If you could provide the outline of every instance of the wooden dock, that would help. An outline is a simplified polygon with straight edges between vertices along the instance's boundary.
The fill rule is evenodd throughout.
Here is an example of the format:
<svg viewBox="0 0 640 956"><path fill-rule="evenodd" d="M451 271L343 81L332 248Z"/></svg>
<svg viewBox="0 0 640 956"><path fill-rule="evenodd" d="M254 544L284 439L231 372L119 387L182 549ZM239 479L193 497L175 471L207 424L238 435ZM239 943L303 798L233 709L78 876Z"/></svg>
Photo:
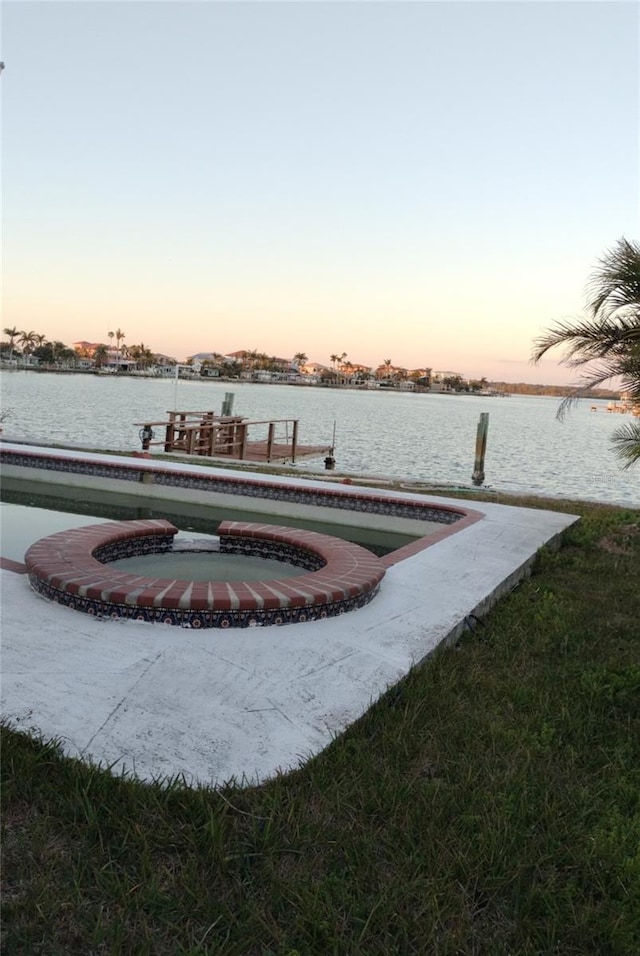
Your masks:
<svg viewBox="0 0 640 956"><path fill-rule="evenodd" d="M298 441L299 421L295 419L282 419L257 421L234 415L218 416L212 411L170 411L168 421L135 423L139 428L143 451L148 452L152 446L163 446L164 452L170 453L266 463L273 462L277 463L294 462L299 459L325 456L333 460L333 447L328 445L303 445ZM156 429L163 429L163 437L158 439Z"/></svg>
<svg viewBox="0 0 640 956"><path fill-rule="evenodd" d="M609 402L606 407L607 413L630 414L640 418L640 407L638 404L634 404L631 399L623 398L618 402Z"/></svg>

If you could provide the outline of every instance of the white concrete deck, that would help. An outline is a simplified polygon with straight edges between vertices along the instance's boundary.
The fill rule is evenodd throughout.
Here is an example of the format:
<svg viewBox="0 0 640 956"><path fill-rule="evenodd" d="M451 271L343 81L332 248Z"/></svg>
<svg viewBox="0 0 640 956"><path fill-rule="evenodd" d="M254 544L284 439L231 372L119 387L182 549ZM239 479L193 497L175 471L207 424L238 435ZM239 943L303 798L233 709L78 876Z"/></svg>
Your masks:
<svg viewBox="0 0 640 956"><path fill-rule="evenodd" d="M199 631L133 622L106 622L50 603L32 592L26 576L2 570L2 714L16 727L60 739L66 752L149 779L182 774L189 783L219 784L234 777L252 784L295 766L323 748L371 705L385 690L447 638L460 633L465 618L511 587L523 574L538 550L576 520L573 516L472 501L467 504L487 517L389 569L377 598L362 610L317 622L268 628ZM433 501L460 506L461 501L433 496Z"/></svg>

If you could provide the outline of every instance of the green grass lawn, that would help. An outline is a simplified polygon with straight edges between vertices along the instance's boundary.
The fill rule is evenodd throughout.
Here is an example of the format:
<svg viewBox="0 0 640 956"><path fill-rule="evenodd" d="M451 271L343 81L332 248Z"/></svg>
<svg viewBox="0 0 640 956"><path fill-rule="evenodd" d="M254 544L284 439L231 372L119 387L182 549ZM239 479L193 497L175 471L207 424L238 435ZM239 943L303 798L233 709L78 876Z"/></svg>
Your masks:
<svg viewBox="0 0 640 956"><path fill-rule="evenodd" d="M384 696L359 722L301 770L252 789L190 790L179 783L152 787L120 778L63 757L58 747L3 728L2 772L3 954L168 954L283 954L364 954L549 954L574 956L640 953L640 512L560 501L552 506L584 516L568 533L560 552L542 551L532 577L517 588L455 647L442 649Z"/></svg>

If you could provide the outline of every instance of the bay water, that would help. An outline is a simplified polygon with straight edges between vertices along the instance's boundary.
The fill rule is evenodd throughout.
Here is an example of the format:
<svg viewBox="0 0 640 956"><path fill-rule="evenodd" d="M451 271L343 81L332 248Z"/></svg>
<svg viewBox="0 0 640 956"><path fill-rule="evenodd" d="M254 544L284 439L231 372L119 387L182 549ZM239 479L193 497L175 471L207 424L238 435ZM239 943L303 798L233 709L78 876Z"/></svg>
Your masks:
<svg viewBox="0 0 640 956"><path fill-rule="evenodd" d="M234 393L233 412L253 420L298 419L300 444L329 445L335 443L336 471L346 474L391 479L409 483L431 483L471 488L477 422L482 411L490 413L484 487L501 491L583 499L640 507L640 464L623 471L609 438L621 424L634 420L630 416L606 413L607 401L578 401L563 421L556 419L560 399L534 396L486 397L464 394L442 394L211 381L9 371L2 374L3 438L128 452L140 449L139 422L165 420L170 410L220 411L226 392ZM322 458L302 460L294 466L299 472L323 471Z"/></svg>

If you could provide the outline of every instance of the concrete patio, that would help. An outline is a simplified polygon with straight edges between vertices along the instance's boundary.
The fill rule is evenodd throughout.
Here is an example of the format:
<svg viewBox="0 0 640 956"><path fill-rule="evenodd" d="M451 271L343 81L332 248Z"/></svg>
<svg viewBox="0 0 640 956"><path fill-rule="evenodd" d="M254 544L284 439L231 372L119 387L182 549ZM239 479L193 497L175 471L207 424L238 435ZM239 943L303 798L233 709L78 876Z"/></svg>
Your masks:
<svg viewBox="0 0 640 956"><path fill-rule="evenodd" d="M252 784L295 767L324 748L383 693L445 640L456 639L474 615L480 616L526 574L539 548L556 540L576 516L476 502L466 503L485 517L389 568L377 597L367 606L335 618L278 627L202 631L135 622L101 620L49 602L32 591L26 575L2 570L2 715L18 729L60 739L66 752L148 780L182 775L188 783L220 784L232 778ZM463 501L434 496L432 501L460 507Z"/></svg>

